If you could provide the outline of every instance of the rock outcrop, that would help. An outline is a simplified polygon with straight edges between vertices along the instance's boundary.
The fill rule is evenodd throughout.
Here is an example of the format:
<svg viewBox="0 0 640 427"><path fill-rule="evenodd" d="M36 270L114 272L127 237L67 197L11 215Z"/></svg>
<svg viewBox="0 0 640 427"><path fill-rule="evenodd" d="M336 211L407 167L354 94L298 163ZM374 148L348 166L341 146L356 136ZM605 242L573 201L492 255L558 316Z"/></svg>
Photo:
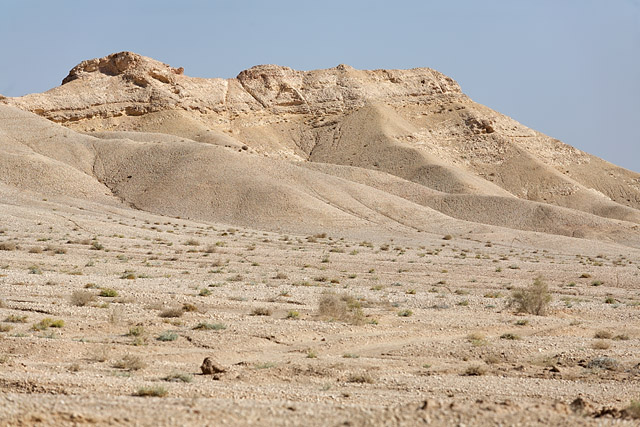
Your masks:
<svg viewBox="0 0 640 427"><path fill-rule="evenodd" d="M388 102L400 104L424 102L437 95L461 95L461 90L455 81L431 69L359 71L343 64L331 69L303 72L276 65L262 65L243 71L234 79L204 79L185 76L183 68L175 68L147 57L128 52L120 52L106 57L84 61L72 69L60 86L42 94L32 94L8 103L29 110L56 122L64 123L95 118L106 118L126 115L135 116L170 109L178 109L208 113L237 113L262 110L284 113L313 113L344 112L358 108L371 101Z"/></svg>

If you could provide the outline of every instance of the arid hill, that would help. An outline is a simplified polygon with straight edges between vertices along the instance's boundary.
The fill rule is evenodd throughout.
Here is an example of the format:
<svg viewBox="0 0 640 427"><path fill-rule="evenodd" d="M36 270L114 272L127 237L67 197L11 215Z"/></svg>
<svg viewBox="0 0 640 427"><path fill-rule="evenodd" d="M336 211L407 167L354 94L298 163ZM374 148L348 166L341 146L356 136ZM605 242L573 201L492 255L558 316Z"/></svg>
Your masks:
<svg viewBox="0 0 640 427"><path fill-rule="evenodd" d="M435 217L445 221L452 230L464 228L458 220L510 228L579 237L601 238L636 245L640 218L640 175L613 165L528 128L467 98L454 80L431 69L361 71L342 64L332 69L303 72L273 65L261 65L242 72L234 79L203 79L184 76L184 70L129 52L123 52L83 62L72 69L60 86L44 93L3 99L2 103L36 114L71 130L47 123L3 107L4 132L13 144L27 140L28 156L6 159L8 172L3 182L25 188L39 187L37 178L44 168L52 177L42 191L53 185L56 192L96 199L113 195L128 204L152 212L270 228L357 228L367 225L432 231ZM27 157L38 172L22 165Z"/></svg>

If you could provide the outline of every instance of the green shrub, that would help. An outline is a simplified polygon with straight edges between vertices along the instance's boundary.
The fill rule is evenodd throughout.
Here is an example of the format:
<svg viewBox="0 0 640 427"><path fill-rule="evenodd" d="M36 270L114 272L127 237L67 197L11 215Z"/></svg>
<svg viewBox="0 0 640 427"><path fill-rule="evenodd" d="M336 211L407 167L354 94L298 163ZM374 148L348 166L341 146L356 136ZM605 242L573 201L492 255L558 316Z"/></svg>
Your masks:
<svg viewBox="0 0 640 427"><path fill-rule="evenodd" d="M116 290L109 288L102 288L99 294L100 297L116 297L118 296L118 292Z"/></svg>
<svg viewBox="0 0 640 427"><path fill-rule="evenodd" d="M60 319L56 320L50 318L47 318L43 319L39 322L34 324L32 327L33 330L40 330L40 331L44 330L48 328L60 328L64 327L64 321Z"/></svg>
<svg viewBox="0 0 640 427"><path fill-rule="evenodd" d="M287 314L286 318L287 317L289 319L298 319L300 315L299 316L299 312L294 310L290 310Z"/></svg>
<svg viewBox="0 0 640 427"><path fill-rule="evenodd" d="M163 331L156 339L159 341L166 342L170 341L174 341L178 339L178 334L172 331Z"/></svg>
<svg viewBox="0 0 640 427"><path fill-rule="evenodd" d="M142 336L145 332L145 330L143 326L132 326L134 327L130 327L128 333L125 335L130 336L136 336L134 337Z"/></svg>
<svg viewBox="0 0 640 427"><path fill-rule="evenodd" d="M226 329L226 325L225 325L221 323L207 323L204 322L200 323L192 328L195 330L222 330Z"/></svg>

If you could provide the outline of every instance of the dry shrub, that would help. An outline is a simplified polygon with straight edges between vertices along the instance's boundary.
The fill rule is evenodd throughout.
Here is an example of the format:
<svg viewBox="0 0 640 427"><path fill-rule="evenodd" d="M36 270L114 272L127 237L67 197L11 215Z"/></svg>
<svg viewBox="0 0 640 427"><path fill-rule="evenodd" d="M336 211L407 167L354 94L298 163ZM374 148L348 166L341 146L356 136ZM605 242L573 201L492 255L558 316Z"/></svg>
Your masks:
<svg viewBox="0 0 640 427"><path fill-rule="evenodd" d="M91 303L96 300L96 296L92 292L83 290L79 290L72 293L70 297L70 303L75 306L85 306Z"/></svg>
<svg viewBox="0 0 640 427"><path fill-rule="evenodd" d="M592 348L598 350L606 350L610 348L612 346L611 345L608 341L602 340L597 340L599 341L595 341L592 345Z"/></svg>
<svg viewBox="0 0 640 427"><path fill-rule="evenodd" d="M480 332L473 332L469 334L468 334L466 338L468 342L470 342L473 346L477 347L486 345L488 343L486 340L486 335Z"/></svg>
<svg viewBox="0 0 640 427"><path fill-rule="evenodd" d="M625 412L630 418L635 419L640 419L640 400L636 400L638 401L632 401L630 405L625 409Z"/></svg>
<svg viewBox="0 0 640 427"><path fill-rule="evenodd" d="M139 370L145 368L146 364L141 357L128 354L121 359L113 364L113 367L119 369L123 369L131 371L135 370Z"/></svg>
<svg viewBox="0 0 640 427"><path fill-rule="evenodd" d="M481 376L485 374L486 373L486 369L484 366L480 365L474 365L469 367L465 370L465 371L463 375L468 376Z"/></svg>
<svg viewBox="0 0 640 427"><path fill-rule="evenodd" d="M66 254L68 249L58 246L49 245L44 249L49 252L53 252L55 254Z"/></svg>
<svg viewBox="0 0 640 427"><path fill-rule="evenodd" d="M181 308L183 312L199 312L200 310L195 304L189 303L184 303Z"/></svg>
<svg viewBox="0 0 640 427"><path fill-rule="evenodd" d="M165 397L168 393L167 388L160 386L148 386L146 387L140 387L134 394L134 396L145 397Z"/></svg>
<svg viewBox="0 0 640 427"><path fill-rule="evenodd" d="M184 312L181 306L177 308L168 308L159 313L159 317L166 318L174 318L181 317L184 313Z"/></svg>
<svg viewBox="0 0 640 427"><path fill-rule="evenodd" d="M610 331L603 330L599 330L594 334L594 338L599 339L610 339L614 336L613 335Z"/></svg>
<svg viewBox="0 0 640 427"><path fill-rule="evenodd" d="M17 249L17 245L15 243L11 242L5 242L7 241L3 242L0 242L0 251L14 251Z"/></svg>
<svg viewBox="0 0 640 427"><path fill-rule="evenodd" d="M251 314L255 316L271 316L272 312L270 308L266 307L257 307L253 309Z"/></svg>
<svg viewBox="0 0 640 427"><path fill-rule="evenodd" d="M550 303L552 299L551 293L549 292L548 285L542 281L543 280L538 276L530 286L525 289L516 291L512 295L510 305L515 304L517 312L523 313L527 313L541 316L546 314Z"/></svg>
<svg viewBox="0 0 640 427"><path fill-rule="evenodd" d="M360 302L352 296L345 294L340 296L330 292L325 292L321 297L319 302L318 311L319 315L326 318L356 324L362 323L364 319L364 314Z"/></svg>
<svg viewBox="0 0 640 427"><path fill-rule="evenodd" d="M90 361L99 362L103 362L107 361L110 357L111 350L107 345L102 345L90 351L87 357Z"/></svg>
<svg viewBox="0 0 640 427"><path fill-rule="evenodd" d="M372 384L374 383L374 379L367 373L361 373L357 374L352 374L347 378L347 382L353 383L368 384Z"/></svg>

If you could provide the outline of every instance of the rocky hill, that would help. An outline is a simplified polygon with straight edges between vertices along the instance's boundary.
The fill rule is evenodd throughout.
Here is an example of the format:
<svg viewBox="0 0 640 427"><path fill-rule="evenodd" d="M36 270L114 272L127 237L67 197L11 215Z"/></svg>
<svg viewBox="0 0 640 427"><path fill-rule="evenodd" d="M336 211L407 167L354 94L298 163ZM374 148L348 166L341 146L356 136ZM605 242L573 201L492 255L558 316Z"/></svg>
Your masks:
<svg viewBox="0 0 640 427"><path fill-rule="evenodd" d="M616 239L637 233L640 221L640 175L616 166L528 128L510 118L472 101L451 78L431 69L363 71L344 65L325 70L301 71L274 65L258 65L231 79L186 77L184 70L129 52L85 61L73 68L60 86L40 94L2 99L4 134L14 143L21 140L28 122L38 129L28 142L30 156L64 163L64 167L83 173L83 180L66 178L55 186L63 193L78 196L77 190L64 191L65 183L92 182L92 198L112 196L141 209L166 214L277 228L297 217L309 226L349 228L365 224L388 227L394 224L425 231L436 214L457 227L466 222L572 236ZM37 189L28 168L14 168L20 179L5 173L4 183ZM90 166L60 153L72 150L89 157ZM21 116L13 107L36 114L58 125ZM20 116L23 124L18 134L7 131ZM35 133L50 138L33 144ZM8 165L14 160L3 156Z"/></svg>

